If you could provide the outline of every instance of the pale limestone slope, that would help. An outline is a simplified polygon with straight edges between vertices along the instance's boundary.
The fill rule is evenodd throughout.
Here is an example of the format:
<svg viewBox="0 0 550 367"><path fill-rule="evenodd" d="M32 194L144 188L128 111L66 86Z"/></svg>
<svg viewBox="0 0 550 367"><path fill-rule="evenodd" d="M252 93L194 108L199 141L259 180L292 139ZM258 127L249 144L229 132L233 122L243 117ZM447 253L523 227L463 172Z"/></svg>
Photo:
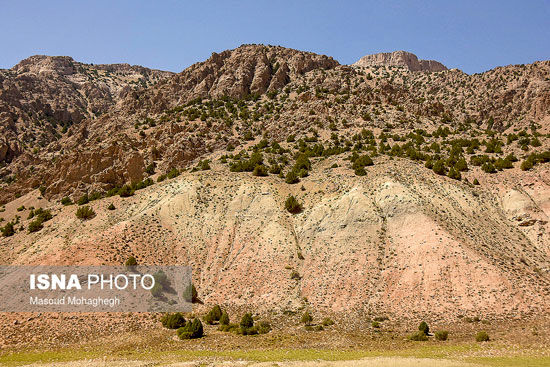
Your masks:
<svg viewBox="0 0 550 367"><path fill-rule="evenodd" d="M534 244L525 233L526 229L508 217L499 197L483 188L475 188L435 174L413 163L399 160L369 166L367 177L353 177L347 169L328 170L331 162L321 163L310 176L297 185L288 185L273 177L263 178L227 172L215 164L213 171L187 174L141 191L129 199L109 198L91 203L97 213L97 217L84 223L75 218L75 206L62 208L40 233L33 234L19 233L8 239L1 239L1 256L13 263L119 264L132 254L142 263L189 264L194 267L194 278L201 299L207 306L218 303L233 307L252 308L258 312L296 310L306 306L318 311L341 314L362 313L397 315L402 318L432 315L480 314L497 317L548 313L550 306L548 244ZM304 203L305 212L292 216L283 209L284 200L291 193ZM534 177L547 175L542 170L527 173ZM548 224L541 224L538 230L546 236ZM116 211L105 210L109 202L115 202ZM536 205L547 205L543 198Z"/></svg>

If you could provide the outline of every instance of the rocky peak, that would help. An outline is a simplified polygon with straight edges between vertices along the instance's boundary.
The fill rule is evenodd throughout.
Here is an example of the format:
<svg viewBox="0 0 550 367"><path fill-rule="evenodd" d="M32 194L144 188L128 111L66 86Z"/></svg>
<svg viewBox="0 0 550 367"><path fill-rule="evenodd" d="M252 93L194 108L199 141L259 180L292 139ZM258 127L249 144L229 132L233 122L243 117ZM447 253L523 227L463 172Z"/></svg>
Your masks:
<svg viewBox="0 0 550 367"><path fill-rule="evenodd" d="M227 96L234 98L240 98L252 94L260 94L283 87L297 76L315 69L332 69L340 64L331 57L277 46L253 45L243 45L235 49L212 54L208 60L194 64L180 73L160 84L155 88L147 91L145 98L141 98L140 104L154 112L159 112L167 108L182 104L192 99L210 97L216 98ZM131 97L127 104L131 109L135 109ZM146 100L152 101L149 105Z"/></svg>
<svg viewBox="0 0 550 367"><path fill-rule="evenodd" d="M27 58L21 61L10 70L20 73L30 73L38 75L42 73L57 73L63 75L68 75L76 73L75 66L75 61L70 56L57 56L35 55Z"/></svg>
<svg viewBox="0 0 550 367"><path fill-rule="evenodd" d="M373 66L377 65L400 66L406 67L411 71L425 71L434 72L448 70L443 64L433 60L421 60L415 55L409 52L403 51L396 51L389 53L381 53L364 56L352 65L359 66Z"/></svg>

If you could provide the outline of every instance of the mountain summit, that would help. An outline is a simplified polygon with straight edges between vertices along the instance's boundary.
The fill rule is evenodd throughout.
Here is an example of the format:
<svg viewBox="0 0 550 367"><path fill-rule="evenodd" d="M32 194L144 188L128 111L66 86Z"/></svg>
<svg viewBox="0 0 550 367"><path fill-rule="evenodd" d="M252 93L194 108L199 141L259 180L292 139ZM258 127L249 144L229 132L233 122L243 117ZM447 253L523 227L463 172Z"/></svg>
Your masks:
<svg viewBox="0 0 550 367"><path fill-rule="evenodd" d="M403 66L407 68L411 71L425 71L434 72L448 70L444 65L437 61L431 60L421 60L414 54L404 51L395 51L390 53L379 53L365 56L361 58L355 63L352 65L359 66L369 66L380 65L399 66Z"/></svg>

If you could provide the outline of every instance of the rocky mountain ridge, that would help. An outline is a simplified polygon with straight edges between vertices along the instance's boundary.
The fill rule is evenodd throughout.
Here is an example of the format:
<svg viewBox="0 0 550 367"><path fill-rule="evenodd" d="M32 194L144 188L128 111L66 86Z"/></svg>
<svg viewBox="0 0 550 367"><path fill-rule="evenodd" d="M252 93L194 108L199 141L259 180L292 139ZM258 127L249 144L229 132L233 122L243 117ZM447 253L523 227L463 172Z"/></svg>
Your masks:
<svg viewBox="0 0 550 367"><path fill-rule="evenodd" d="M357 66L401 66L406 68L411 71L419 71L436 72L448 70L442 63L434 60L421 60L415 55L409 52L403 51L394 51L394 52L371 54L362 57L352 65Z"/></svg>
<svg viewBox="0 0 550 367"><path fill-rule="evenodd" d="M122 98L132 90L146 87L173 73L149 69L139 66L131 66L127 64L93 65L76 62L71 57L35 55L23 60L12 68L0 71L0 155L0 161L10 162L24 151L44 147L60 138L72 125L80 123L84 120L98 117L107 112Z"/></svg>

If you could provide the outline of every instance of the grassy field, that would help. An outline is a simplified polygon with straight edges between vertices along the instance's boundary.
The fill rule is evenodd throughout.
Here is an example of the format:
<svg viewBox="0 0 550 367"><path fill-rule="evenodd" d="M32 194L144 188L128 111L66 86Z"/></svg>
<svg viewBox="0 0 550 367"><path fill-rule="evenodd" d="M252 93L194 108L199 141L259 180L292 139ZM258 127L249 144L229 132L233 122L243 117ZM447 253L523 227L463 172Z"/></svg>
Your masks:
<svg viewBox="0 0 550 367"><path fill-rule="evenodd" d="M472 365L509 367L516 366L543 367L550 366L550 357L543 352L534 350L524 350L518 355L504 355L502 344L482 347L477 344L442 345L431 343L428 345L415 345L411 348L400 350L366 350L356 349L342 350L320 349L273 349L269 350L247 349L213 351L215 350L197 350L187 349L162 351L156 350L141 350L133 349L113 351L84 348L80 349L61 349L45 351L26 351L6 352L0 355L0 364L7 366L18 366L31 364L44 365L57 365L64 362L76 366L119 365L123 366L160 365L171 365L179 362L192 361L207 365L214 365L226 361L248 361L250 365L263 365L263 362L275 362L279 365L338 366L356 365L383 366L421 366L425 365L442 366L460 366Z"/></svg>

